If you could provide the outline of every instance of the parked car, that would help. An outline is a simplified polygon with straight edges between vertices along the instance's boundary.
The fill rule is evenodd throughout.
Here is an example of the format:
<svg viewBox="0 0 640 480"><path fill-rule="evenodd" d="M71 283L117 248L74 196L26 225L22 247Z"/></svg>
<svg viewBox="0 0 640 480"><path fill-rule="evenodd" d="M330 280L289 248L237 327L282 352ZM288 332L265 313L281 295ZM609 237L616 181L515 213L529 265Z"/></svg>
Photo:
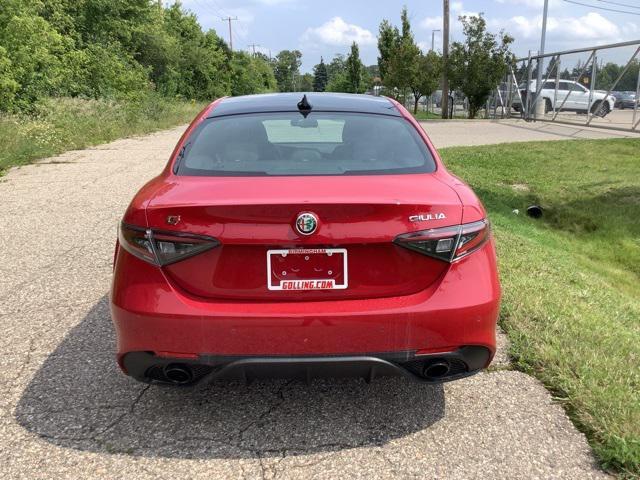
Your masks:
<svg viewBox="0 0 640 480"><path fill-rule="evenodd" d="M578 82L567 80L559 80L556 94L556 80L549 80L544 83L540 95L544 99L545 105L545 113L553 110L558 111L571 111L585 114L589 112L602 117L606 116L614 107L615 98L612 95L606 96L606 92L595 91L591 93L588 89ZM527 95L532 94L532 99L536 92L536 81L532 80L527 90L525 83L519 86L522 101L526 103ZM518 111L523 111L522 104L517 96L513 102L514 108Z"/></svg>
<svg viewBox="0 0 640 480"><path fill-rule="evenodd" d="M636 104L640 103L640 99L636 99L636 93L632 91L623 91L621 92L612 92L612 94L615 98L615 102L614 107L622 109L629 108L633 109Z"/></svg>
<svg viewBox="0 0 640 480"><path fill-rule="evenodd" d="M495 352L495 331L500 294L494 246L486 211L470 187L448 172L428 136L407 110L394 100L376 96L312 93L303 96L289 93L226 98L213 102L190 125L178 143L165 169L136 193L119 226L110 303L117 334L117 359L124 372L140 381L184 385L217 378L250 380L259 377L364 376L368 381L379 376L400 375L423 382L449 381L473 374L488 366Z"/></svg>

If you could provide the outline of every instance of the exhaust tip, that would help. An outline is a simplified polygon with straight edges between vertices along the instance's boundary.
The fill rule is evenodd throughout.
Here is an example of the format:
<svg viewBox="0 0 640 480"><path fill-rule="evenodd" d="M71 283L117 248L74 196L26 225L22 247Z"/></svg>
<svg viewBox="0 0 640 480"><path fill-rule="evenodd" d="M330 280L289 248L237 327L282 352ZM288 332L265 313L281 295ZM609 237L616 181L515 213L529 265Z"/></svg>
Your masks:
<svg viewBox="0 0 640 480"><path fill-rule="evenodd" d="M423 370L423 375L427 378L431 378L433 379L445 377L450 371L450 366L448 360L436 360L426 363Z"/></svg>
<svg viewBox="0 0 640 480"><path fill-rule="evenodd" d="M193 373L191 369L188 365L171 363L165 366L163 370L164 375L166 379L172 383L177 384L187 384L191 382L194 378Z"/></svg>

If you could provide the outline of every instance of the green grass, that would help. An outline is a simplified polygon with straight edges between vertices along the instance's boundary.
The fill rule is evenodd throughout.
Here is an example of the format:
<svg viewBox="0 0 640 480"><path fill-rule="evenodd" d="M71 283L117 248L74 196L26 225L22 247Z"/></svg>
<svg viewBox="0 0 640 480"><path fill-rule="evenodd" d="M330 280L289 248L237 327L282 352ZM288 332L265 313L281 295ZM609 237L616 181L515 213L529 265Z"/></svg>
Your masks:
<svg viewBox="0 0 640 480"><path fill-rule="evenodd" d="M423 111L418 111L414 116L417 120L421 121L432 120L443 120L441 114ZM469 118L463 114L456 114L452 120L463 119ZM476 119L480 119L479 117Z"/></svg>
<svg viewBox="0 0 640 480"><path fill-rule="evenodd" d="M488 208L497 240L503 295L501 322L511 341L511 353L517 367L540 378L560 401L579 428L585 432L603 466L626 476L640 475L640 140L614 140L537 142L441 150L443 159L451 170L471 184ZM544 207L544 217L536 221L526 216L525 210L531 203Z"/></svg>
<svg viewBox="0 0 640 480"><path fill-rule="evenodd" d="M35 114L28 116L0 116L0 174L10 167L29 163L37 159L61 153L68 150L79 149L120 138L170 127L177 124L189 122L203 106L203 104L178 100L171 100L152 94L134 101L120 102L115 101L72 99L65 98L49 99L39 105Z"/></svg>
<svg viewBox="0 0 640 480"><path fill-rule="evenodd" d="M440 114L438 114L430 112L422 111L418 111L417 113L413 114L416 119L420 121L427 120L435 120L437 119L442 120L442 118Z"/></svg>

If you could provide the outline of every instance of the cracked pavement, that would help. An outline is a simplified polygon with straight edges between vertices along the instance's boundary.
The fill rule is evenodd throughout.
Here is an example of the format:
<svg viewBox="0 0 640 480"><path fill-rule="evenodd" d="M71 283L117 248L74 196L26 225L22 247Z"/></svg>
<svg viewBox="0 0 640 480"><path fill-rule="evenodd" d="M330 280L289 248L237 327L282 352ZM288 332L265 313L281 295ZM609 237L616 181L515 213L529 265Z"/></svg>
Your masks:
<svg viewBox="0 0 640 480"><path fill-rule="evenodd" d="M114 360L115 341L107 300L117 223L133 193L164 165L184 126L144 137L121 140L85 151L75 151L12 171L0 179L0 229L0 314L2 355L0 373L0 478L16 479L81 478L383 478L606 478L597 466L587 442L540 383L529 376L509 369L504 336L493 369L470 378L444 385L420 385L399 378L375 380L370 386L360 379L316 380L310 386L296 381L263 381L250 384L216 383L190 389L142 385L120 374ZM434 135L439 146L457 143L456 134L447 137L443 126L428 127L441 130ZM477 126L467 123L465 128L492 128L488 122Z"/></svg>

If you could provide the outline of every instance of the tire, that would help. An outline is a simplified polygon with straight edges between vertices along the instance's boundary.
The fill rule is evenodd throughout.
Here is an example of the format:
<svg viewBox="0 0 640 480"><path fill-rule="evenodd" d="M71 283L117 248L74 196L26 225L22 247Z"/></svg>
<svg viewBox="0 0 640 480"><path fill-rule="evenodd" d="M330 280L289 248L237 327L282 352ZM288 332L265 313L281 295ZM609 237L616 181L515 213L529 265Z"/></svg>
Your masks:
<svg viewBox="0 0 640 480"><path fill-rule="evenodd" d="M604 118L610 111L609 102L598 101L596 102L595 102L591 109L591 113L602 118Z"/></svg>
<svg viewBox="0 0 640 480"><path fill-rule="evenodd" d="M545 114L551 111L552 111L552 105L550 99L546 98L545 99Z"/></svg>

